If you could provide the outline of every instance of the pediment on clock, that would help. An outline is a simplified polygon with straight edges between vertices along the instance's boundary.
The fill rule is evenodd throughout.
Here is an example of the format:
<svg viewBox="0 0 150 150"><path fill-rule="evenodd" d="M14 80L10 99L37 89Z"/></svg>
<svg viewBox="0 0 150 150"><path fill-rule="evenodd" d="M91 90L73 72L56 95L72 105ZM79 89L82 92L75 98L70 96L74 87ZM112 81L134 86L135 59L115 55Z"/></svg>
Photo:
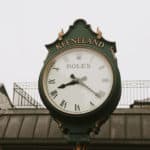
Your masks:
<svg viewBox="0 0 150 150"><path fill-rule="evenodd" d="M91 28L91 27L86 21L82 19L78 19L71 25L66 33L65 34L62 30L58 35L58 38L52 43L46 45L46 47L49 51L54 51L60 49L67 48L65 47L73 46L75 44L81 46L87 44L89 44L101 47L102 49L105 48L111 50L114 54L116 51L116 46L115 42L107 41L109 40L104 39L100 31L98 29L95 33Z"/></svg>

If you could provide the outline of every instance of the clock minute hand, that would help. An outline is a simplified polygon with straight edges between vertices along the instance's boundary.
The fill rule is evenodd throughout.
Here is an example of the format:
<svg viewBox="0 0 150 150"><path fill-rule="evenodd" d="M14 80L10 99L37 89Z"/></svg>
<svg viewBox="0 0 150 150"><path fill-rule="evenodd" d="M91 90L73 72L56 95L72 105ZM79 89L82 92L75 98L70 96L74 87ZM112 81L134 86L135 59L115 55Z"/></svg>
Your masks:
<svg viewBox="0 0 150 150"><path fill-rule="evenodd" d="M93 93L96 97L101 98L101 95L93 90L88 86L84 83L83 82L81 79L77 78L76 78L72 73L71 78L74 79L78 80L78 83L84 87L86 88Z"/></svg>
<svg viewBox="0 0 150 150"><path fill-rule="evenodd" d="M86 88L93 93L96 97L101 98L100 94L99 94L93 90L88 86L86 84L79 80L79 84Z"/></svg>

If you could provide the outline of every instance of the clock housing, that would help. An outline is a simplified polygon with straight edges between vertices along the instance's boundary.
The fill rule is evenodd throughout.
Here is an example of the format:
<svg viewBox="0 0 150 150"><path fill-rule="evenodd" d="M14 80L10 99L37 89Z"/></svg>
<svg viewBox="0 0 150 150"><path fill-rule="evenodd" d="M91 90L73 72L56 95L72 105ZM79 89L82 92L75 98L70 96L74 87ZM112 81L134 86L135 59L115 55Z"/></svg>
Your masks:
<svg viewBox="0 0 150 150"><path fill-rule="evenodd" d="M115 43L106 40L91 30L90 26L83 20L78 19L70 28L66 34L59 38L53 43L46 46L49 52L47 57L45 61L39 77L39 91L41 98L43 102L50 112L53 117L61 122L71 122L75 124L77 123L90 124L89 121L93 122L98 120L102 120L99 122L104 122L113 111L116 107L119 101L121 93L121 84L120 75L115 55L116 49Z"/></svg>

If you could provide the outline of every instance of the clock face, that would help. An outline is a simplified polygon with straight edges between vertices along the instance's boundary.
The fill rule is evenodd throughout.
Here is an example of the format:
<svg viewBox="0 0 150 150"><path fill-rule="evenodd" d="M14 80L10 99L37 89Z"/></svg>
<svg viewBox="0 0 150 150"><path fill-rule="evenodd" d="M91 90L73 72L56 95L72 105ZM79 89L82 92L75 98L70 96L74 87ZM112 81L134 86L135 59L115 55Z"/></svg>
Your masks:
<svg viewBox="0 0 150 150"><path fill-rule="evenodd" d="M92 111L96 109L102 105L111 93L113 82L113 75L112 68L105 56L93 50L88 49L84 48L74 48L61 53L57 56L51 61L46 65L45 69L43 81L44 90L47 98L52 105L59 110L68 114L84 114Z"/></svg>

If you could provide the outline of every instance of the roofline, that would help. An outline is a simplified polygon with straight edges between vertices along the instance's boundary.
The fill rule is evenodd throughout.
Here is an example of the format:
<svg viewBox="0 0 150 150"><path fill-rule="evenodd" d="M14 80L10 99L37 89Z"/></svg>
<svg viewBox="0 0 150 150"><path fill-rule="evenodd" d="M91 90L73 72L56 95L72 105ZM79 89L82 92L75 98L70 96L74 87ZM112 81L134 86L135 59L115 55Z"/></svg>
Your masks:
<svg viewBox="0 0 150 150"><path fill-rule="evenodd" d="M21 108L19 109L9 108L11 109L4 110L0 110L0 115L50 115L50 112L45 108L37 108L39 109L31 108L23 108L25 109ZM141 114L150 115L150 109L148 108L119 108L115 110L112 114L113 115L123 115L130 114L135 115L133 114L137 115L139 114L139 115Z"/></svg>
<svg viewBox="0 0 150 150"><path fill-rule="evenodd" d="M68 148L69 144L68 141L64 138L46 138L48 139L43 138L45 139L39 138L40 139L36 138L38 139L27 138L17 139L11 138L7 139L9 138L5 139L1 139L0 141L0 145L4 145L7 144L7 146L10 145L24 145L22 144L31 145L32 143L33 147L35 145L43 145L41 146L48 145L50 147L56 146L59 147L59 146L62 147L64 146L65 147L67 146ZM99 139L91 138L90 139L90 144L89 142L88 146L92 146L95 145L93 146L105 145L109 144L110 147L110 143L112 145L120 144L118 145L128 145L128 144L132 145L134 144L142 146L146 145L150 145L150 140L145 140L127 139L129 140L125 139L107 139L109 138L105 139L103 139L97 138ZM70 145L71 147L71 144Z"/></svg>

